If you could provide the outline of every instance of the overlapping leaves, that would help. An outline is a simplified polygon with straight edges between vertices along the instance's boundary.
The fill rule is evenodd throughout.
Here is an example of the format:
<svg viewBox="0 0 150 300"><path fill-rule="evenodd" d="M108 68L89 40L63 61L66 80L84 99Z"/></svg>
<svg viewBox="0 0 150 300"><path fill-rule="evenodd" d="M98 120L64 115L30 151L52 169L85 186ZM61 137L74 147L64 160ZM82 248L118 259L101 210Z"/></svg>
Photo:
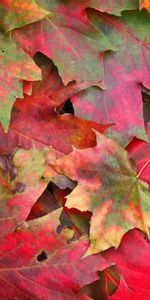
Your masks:
<svg viewBox="0 0 150 300"><path fill-rule="evenodd" d="M6 236L5 238L1 240L0 263L0 281L1 283L0 296L10 300L17 297L22 300L25 299L69 299L88 300L90 298L80 292L80 288L98 278L97 270L100 269L102 270L109 265L105 259L100 255L82 260L80 260L88 245L88 241L82 239L70 245L67 241L71 239L72 235L72 231L68 229L58 235L56 231L59 224L59 220L60 210L59 210L37 221L31 221L28 223L24 223L24 226L18 231Z"/></svg>
<svg viewBox="0 0 150 300"><path fill-rule="evenodd" d="M150 70L150 62L149 58L150 54L149 49L150 47L148 30L150 23L149 13L146 11L136 12L124 12L120 18L90 11L89 16L92 21L99 30L106 34L110 41L117 49L117 53L111 53L104 57L105 77L105 91L102 91L96 87L92 87L73 98L74 105L76 114L89 120L94 118L97 122L104 123L114 123L115 125L110 132L110 136L116 139L124 145L135 136L141 139L146 139L143 116L143 111L141 91L141 83L148 88L150 88L149 74Z"/></svg>
<svg viewBox="0 0 150 300"><path fill-rule="evenodd" d="M148 185L139 179L139 174L137 174L128 158L127 152L112 141L103 136L97 135L97 146L83 151L74 149L72 153L56 162L56 170L78 182L77 186L67 198L66 206L70 208L75 208L84 211L92 211L93 215L91 221L90 233L91 245L88 253L90 253L102 251L112 246L118 246L125 232L132 228L137 227L148 233L148 228L150 225L150 214L149 191Z"/></svg>
<svg viewBox="0 0 150 300"><path fill-rule="evenodd" d="M149 272L150 264L149 254L150 196L149 191L150 177L149 112L150 94L149 67L150 63L149 42L149 1L106 1L89 0L83 1L43 0L31 1L13 0L0 1L0 62L1 66L0 79L0 220L1 227L0 274L0 298L9 299L45 300L50 299L116 300L125 299L149 300Z"/></svg>

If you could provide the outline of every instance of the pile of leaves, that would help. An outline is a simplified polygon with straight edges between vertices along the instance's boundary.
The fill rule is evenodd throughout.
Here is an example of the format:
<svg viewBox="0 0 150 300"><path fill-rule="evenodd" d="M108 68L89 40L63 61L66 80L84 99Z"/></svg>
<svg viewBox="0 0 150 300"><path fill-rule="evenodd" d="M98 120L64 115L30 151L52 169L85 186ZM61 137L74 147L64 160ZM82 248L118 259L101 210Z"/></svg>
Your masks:
<svg viewBox="0 0 150 300"><path fill-rule="evenodd" d="M150 215L150 146L149 142L150 132L150 1L92 0L81 1L77 0L0 0L0 167L0 299L11 300L150 300L150 250L149 237Z"/></svg>

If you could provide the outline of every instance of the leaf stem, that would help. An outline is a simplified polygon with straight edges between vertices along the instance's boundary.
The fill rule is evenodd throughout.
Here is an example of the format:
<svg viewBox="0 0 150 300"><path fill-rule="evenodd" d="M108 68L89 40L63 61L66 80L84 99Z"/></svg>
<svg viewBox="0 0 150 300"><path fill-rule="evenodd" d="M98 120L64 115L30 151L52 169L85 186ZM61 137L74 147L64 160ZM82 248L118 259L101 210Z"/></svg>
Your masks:
<svg viewBox="0 0 150 300"><path fill-rule="evenodd" d="M136 178L139 178L141 174L142 174L144 170L148 165L150 162L150 158L144 165L137 175Z"/></svg>
<svg viewBox="0 0 150 300"><path fill-rule="evenodd" d="M107 271L104 272L107 279L108 278L111 282L112 280L112 282L117 288L118 284L118 281Z"/></svg>

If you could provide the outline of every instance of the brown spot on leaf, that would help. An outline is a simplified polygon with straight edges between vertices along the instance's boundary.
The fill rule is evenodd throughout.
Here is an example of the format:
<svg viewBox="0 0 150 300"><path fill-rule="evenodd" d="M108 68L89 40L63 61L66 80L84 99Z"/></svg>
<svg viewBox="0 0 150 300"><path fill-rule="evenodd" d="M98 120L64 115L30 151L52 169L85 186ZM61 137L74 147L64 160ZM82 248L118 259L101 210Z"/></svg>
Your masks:
<svg viewBox="0 0 150 300"><path fill-rule="evenodd" d="M5 176L8 172L9 174L9 176L11 181L15 179L17 175L17 173L18 173L16 168L14 167L13 162L13 153L9 154L0 156L0 165L3 171L3 175Z"/></svg>
<svg viewBox="0 0 150 300"><path fill-rule="evenodd" d="M15 187L12 192L15 193L23 193L25 190L26 185L24 183L18 182L17 182Z"/></svg>

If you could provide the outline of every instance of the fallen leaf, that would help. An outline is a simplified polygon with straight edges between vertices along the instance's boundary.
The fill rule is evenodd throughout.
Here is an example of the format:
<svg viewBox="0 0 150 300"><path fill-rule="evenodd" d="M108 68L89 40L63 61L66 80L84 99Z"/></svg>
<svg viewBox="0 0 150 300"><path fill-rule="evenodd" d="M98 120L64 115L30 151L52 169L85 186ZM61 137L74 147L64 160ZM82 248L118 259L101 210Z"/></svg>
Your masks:
<svg viewBox="0 0 150 300"><path fill-rule="evenodd" d="M92 148L81 150L74 149L73 152L62 158L58 159L54 165L56 171L78 182L78 184L70 195L67 196L66 206L69 208L75 208L81 211L89 211L93 213L90 224L90 235L91 245L87 252L87 254L95 253L106 249L112 246L118 247L121 239L126 232L132 228L137 227L144 231L148 234L150 205L149 200L149 189L147 184L138 178L139 177L132 165L129 159L127 152L113 141L100 134L97 134L97 146Z"/></svg>
<svg viewBox="0 0 150 300"><path fill-rule="evenodd" d="M122 277L125 281L127 286L133 293L141 295L141 298L132 298L130 299L145 300L149 300L150 290L149 282L150 274L150 247L149 240L141 232L136 229L130 231L124 236L118 249L114 250L113 248L108 250L104 253L104 257L110 262L116 264L116 270ZM127 293L125 300L129 298ZM115 299L119 300L116 297ZM123 299L125 298L120 298Z"/></svg>
<svg viewBox="0 0 150 300"><path fill-rule="evenodd" d="M59 217L61 210L58 210L44 217L34 221L26 222L19 230L8 235L3 239L1 239L0 260L0 282L1 286L0 293L0 297L8 300L17 299L22 300L26 299L30 300L34 299L43 300L53 299L54 300L72 299L85 300L92 299L80 293L80 288L98 278L97 269L103 269L109 265L105 259L100 255L94 255L88 258L81 259L89 244L85 238L75 242L69 243L68 242L72 236L72 231L68 229L57 235L57 228L59 224Z"/></svg>
<svg viewBox="0 0 150 300"><path fill-rule="evenodd" d="M103 134L110 125L101 125L94 122L89 121L80 119L71 114L65 114L59 115L58 113L47 107L49 107L50 100L44 96L40 96L32 97L26 96L23 101L18 99L15 104L9 131L10 135L10 139L16 140L19 139L19 144L25 148L33 147L42 148L47 146L52 147L59 151L67 154L72 151L72 145L78 148L84 148L94 146L96 143L96 138L95 134L92 129L93 128L97 130Z"/></svg>
<svg viewBox="0 0 150 300"><path fill-rule="evenodd" d="M117 52L108 54L104 56L104 62L105 76L104 80L105 84L105 92L96 87L92 87L76 95L72 100L75 112L78 117L85 118L92 121L93 119L99 123L106 124L111 123L116 124L110 129L109 136L125 146L136 136L139 139L147 140L144 124L143 115L143 109L141 91L141 82L145 87L150 88L149 72L150 68L149 52L150 42L149 36L150 16L148 12L144 10L140 12L136 11L130 12L123 12L121 17L116 17L111 15L99 13L91 10L88 13L89 18L98 29L105 34L106 34L110 41L118 50Z"/></svg>
<svg viewBox="0 0 150 300"><path fill-rule="evenodd" d="M13 42L6 36L0 30L0 65L1 69L0 74L0 120L2 123L5 130L7 131L9 124L11 110L16 98L19 97L23 97L22 84L21 80L27 80L32 81L40 79L41 77L40 69L36 65L30 57L19 48L18 48L14 42Z"/></svg>
<svg viewBox="0 0 150 300"><path fill-rule="evenodd" d="M87 88L92 85L96 84L96 83L89 81L83 81L79 83L74 80L66 85L65 86L60 76L56 67L50 59L41 53L36 53L35 57L34 55L34 60L39 67L40 67L42 75L42 82L41 80L39 81L33 82L32 87L32 91L31 96L45 96L47 100L48 96L49 98L49 105L51 108L54 107L58 107L62 104L67 100L77 93Z"/></svg>
<svg viewBox="0 0 150 300"><path fill-rule="evenodd" d="M85 81L94 82L99 86L103 86L103 63L102 54L108 50L117 50L111 44L105 35L100 33L88 20L86 14L79 9L79 11L76 10L74 15L70 15L69 5L66 5L64 9L57 5L55 1L49 1L46 6L46 8L49 12L49 16L42 21L32 24L20 29L15 30L12 35L12 36L18 43L29 55L34 56L37 51L41 52L52 60L58 68L61 77L65 85L74 80L78 82Z"/></svg>
<svg viewBox="0 0 150 300"><path fill-rule="evenodd" d="M1 196L0 203L1 210L0 211L0 218L1 230L0 235L3 236L9 232L13 230L23 222L24 222L28 215L33 205L40 196L45 189L48 183L48 180L44 180L42 177L45 169L46 163L46 155L47 151L34 149L28 150L19 149L15 152L8 155L4 155L0 156L0 192ZM49 173L49 181L50 181L54 180L55 174L54 172ZM51 150L51 155L53 155L53 150Z"/></svg>
<svg viewBox="0 0 150 300"><path fill-rule="evenodd" d="M109 296L108 300L142 300L143 298L142 294L139 294L132 291L128 288L124 280L122 279L120 282L118 290L117 290L113 296Z"/></svg>

